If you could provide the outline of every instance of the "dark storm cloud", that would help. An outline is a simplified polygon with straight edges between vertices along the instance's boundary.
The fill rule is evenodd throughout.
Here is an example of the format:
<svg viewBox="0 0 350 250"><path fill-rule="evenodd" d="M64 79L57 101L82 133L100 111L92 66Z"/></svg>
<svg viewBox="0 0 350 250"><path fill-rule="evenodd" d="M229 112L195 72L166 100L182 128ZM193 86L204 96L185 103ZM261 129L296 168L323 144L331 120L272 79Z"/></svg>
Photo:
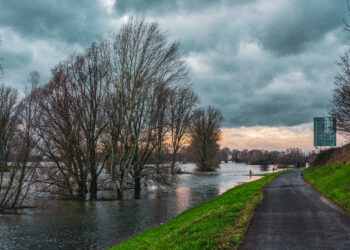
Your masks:
<svg viewBox="0 0 350 250"><path fill-rule="evenodd" d="M92 0L79 1L73 0L37 0L33 1L13 0L2 0L0 3L0 25L8 27L20 33L22 36L34 39L49 38L65 41L69 43L79 43L87 45L103 32L105 24L104 10L97 0Z"/></svg>
<svg viewBox="0 0 350 250"><path fill-rule="evenodd" d="M124 14L130 12L138 13L145 14L143 13L158 14L166 14L170 12L179 11L179 10L187 12L197 11L210 6L214 4L217 4L225 1L211 0L194 0L190 1L182 0L178 1L172 0L119 0L115 2L115 7L118 13Z"/></svg>
<svg viewBox="0 0 350 250"><path fill-rule="evenodd" d="M195 0L191 1L183 0L97 0L78 1L40 0L34 1L0 0L0 31L3 41L2 55L7 72L7 80L10 84L23 81L30 70L37 69L43 75L48 75L49 69L72 52L86 47L98 36L117 29L127 15L143 15L149 20L157 20L168 35L170 40L180 40L192 77L193 87L200 97L202 105L213 105L223 112L225 119L225 126L253 126L257 125L280 126L291 126L312 122L312 117L326 115L332 93L334 76L337 70L335 63L347 47L350 40L348 33L344 32L342 18L348 16L346 0L268 0ZM106 10L106 3L110 8Z"/></svg>
<svg viewBox="0 0 350 250"><path fill-rule="evenodd" d="M264 47L279 54L289 54L298 53L304 50L306 46L311 45L319 40L327 32L339 26L342 22L342 17L347 16L347 10L345 1L339 1L300 0L296 1L290 1L283 7L271 15L264 18L262 22L256 24L256 29L252 29L256 34L256 36L262 43Z"/></svg>

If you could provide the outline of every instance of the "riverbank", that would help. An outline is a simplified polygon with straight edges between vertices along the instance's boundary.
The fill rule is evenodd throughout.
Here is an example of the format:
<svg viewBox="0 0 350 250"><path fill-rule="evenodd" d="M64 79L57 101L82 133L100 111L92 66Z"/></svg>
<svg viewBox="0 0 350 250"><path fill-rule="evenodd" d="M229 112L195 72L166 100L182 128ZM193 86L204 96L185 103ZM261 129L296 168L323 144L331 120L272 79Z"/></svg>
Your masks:
<svg viewBox="0 0 350 250"><path fill-rule="evenodd" d="M350 163L342 162L344 163L333 163L322 166L311 167L304 170L304 178L313 186L323 194L323 195L337 203L339 205L346 211L350 213Z"/></svg>
<svg viewBox="0 0 350 250"><path fill-rule="evenodd" d="M172 248L181 249L199 249L230 248L235 247L240 241L255 207L262 198L262 188L281 172L272 174L268 174L259 180L239 185L227 191L221 195L213 199L187 210L169 221L132 237L127 240L122 242L110 249L168 249Z"/></svg>

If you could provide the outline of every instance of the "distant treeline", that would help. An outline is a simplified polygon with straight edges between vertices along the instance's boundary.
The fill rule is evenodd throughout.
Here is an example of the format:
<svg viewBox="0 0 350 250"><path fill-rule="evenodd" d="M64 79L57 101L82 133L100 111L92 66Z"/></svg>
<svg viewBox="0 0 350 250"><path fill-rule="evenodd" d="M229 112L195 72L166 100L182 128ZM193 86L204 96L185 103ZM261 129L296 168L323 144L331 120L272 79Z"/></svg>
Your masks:
<svg viewBox="0 0 350 250"><path fill-rule="evenodd" d="M312 163L317 156L317 152L313 151L307 152L302 151L300 148L289 148L284 151L272 151L255 149L251 150L246 149L242 150L232 150L226 147L221 149L221 161L226 162L233 161L233 162L250 164L251 165L267 165L271 164L288 165L295 165L299 162L303 167L307 163ZM189 145L190 146L184 146L181 148L176 156L176 161L180 163L191 163L196 162L193 156L195 155L193 146ZM166 162L171 162L172 155L170 150L164 149L162 159ZM154 157L150 157L149 163L153 163L156 159L155 154Z"/></svg>
<svg viewBox="0 0 350 250"><path fill-rule="evenodd" d="M231 150L226 147L221 150L221 157L222 161L228 162L230 160L236 162L249 164L256 165L279 164L280 165L295 165L299 162L302 166L306 163L311 163L316 158L317 153L313 151L309 152L304 152L299 148L289 148L284 151L271 151L255 149L251 150L246 149L241 151L239 150Z"/></svg>

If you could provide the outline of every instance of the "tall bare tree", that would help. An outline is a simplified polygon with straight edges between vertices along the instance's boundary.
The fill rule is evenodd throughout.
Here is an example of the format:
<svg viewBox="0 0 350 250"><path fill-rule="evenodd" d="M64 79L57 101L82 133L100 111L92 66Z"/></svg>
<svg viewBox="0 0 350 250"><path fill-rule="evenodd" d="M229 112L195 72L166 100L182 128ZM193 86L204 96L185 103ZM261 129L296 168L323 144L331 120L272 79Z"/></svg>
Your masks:
<svg viewBox="0 0 350 250"><path fill-rule="evenodd" d="M90 199L93 200L97 199L98 180L99 176L102 171L106 158L101 156L102 135L106 127L106 122L104 109L106 88L104 82L105 70L102 49L98 43L95 43L83 53L74 55L67 60L58 65L54 70L51 82L43 88L42 92L45 97L40 103L42 113L40 114L37 127L41 138L41 150L47 157L55 162L59 174L52 172L53 184L68 191L69 195L76 199L82 200L86 199L86 193L90 193Z"/></svg>
<svg viewBox="0 0 350 250"><path fill-rule="evenodd" d="M34 115L37 110L35 103L34 96L31 94L34 90L39 79L38 72L32 72L29 79L31 86L30 90L26 91L25 97L18 104L17 91L11 88L7 88L2 85L0 87L0 213L9 208L18 208L22 207L30 189L33 179L36 165L30 161L30 157L36 145L36 140L32 123Z"/></svg>
<svg viewBox="0 0 350 250"><path fill-rule="evenodd" d="M340 67L340 72L336 75L334 85L335 83L335 88L333 92L333 98L331 102L331 109L329 113L334 120L336 124L337 130L344 132L349 135L350 131L350 55L350 51L345 53L345 55L341 57L340 61L338 63L339 69Z"/></svg>
<svg viewBox="0 0 350 250"><path fill-rule="evenodd" d="M119 136L115 136L115 132L111 129L113 121L109 121L110 145L118 145L119 157L112 157L119 160L111 166L115 177L113 181L118 194L121 199L126 177L130 174L133 169L135 174L134 179L139 180L142 176L142 172L138 169L144 165L148 154L154 150L154 131L152 131L154 106L161 91L174 84L179 84L187 80L187 72L182 57L178 42L168 43L164 34L161 32L157 23L149 23L142 19L129 18L131 19L123 26L118 34L113 36L112 45L112 56L110 60L110 71L111 75L107 77L107 85L113 92L107 96L117 98L120 116ZM143 150L143 156L139 157L141 147ZM138 180L135 184L135 189L139 188ZM117 138L118 141L113 141Z"/></svg>
<svg viewBox="0 0 350 250"><path fill-rule="evenodd" d="M190 122L193 114L193 110L198 101L198 98L190 87L186 86L181 86L175 89L171 92L169 100L170 112L170 123L171 145L172 150L171 165L171 173L174 173L175 171L176 156L180 148L188 141L190 130Z"/></svg>
<svg viewBox="0 0 350 250"><path fill-rule="evenodd" d="M220 148L217 142L220 140L221 133L220 128L221 123L223 120L221 113L217 110L216 110L211 107L209 107L205 110L202 108L195 110L191 130L191 145L193 150L194 158L198 170L203 171L213 171L219 167L220 161Z"/></svg>
<svg viewBox="0 0 350 250"><path fill-rule="evenodd" d="M16 175L16 171L10 171L10 174L6 174L5 171L7 171L9 167L8 165L10 153L14 146L14 142L16 130L19 123L19 110L17 104L17 91L11 88L5 87L4 85L0 85L0 212L3 212L10 202L12 197L11 193L15 180ZM12 170L16 170L16 168L12 168Z"/></svg>
<svg viewBox="0 0 350 250"><path fill-rule="evenodd" d="M74 88L70 83L73 76L71 74L75 73L75 69L74 65L76 56L72 56L66 61L57 66L53 71L53 76L50 82L41 89L39 95L43 96L39 101L40 109L40 113L37 117L35 126L40 140L38 147L43 155L55 163L55 167L47 168L44 170L48 171L44 176L46 184L57 188L73 198L79 200L85 200L87 191L87 185L88 169L82 156L83 152L83 145L84 140L81 127L81 114L77 114L73 108L75 98L79 98Z"/></svg>
<svg viewBox="0 0 350 250"><path fill-rule="evenodd" d="M153 120L156 134L155 135L155 152L156 164L158 168L164 161L163 157L164 145L165 140L168 138L167 134L168 134L170 126L169 127L170 107L168 101L170 97L171 89L167 88L160 91L156 101L152 119Z"/></svg>
<svg viewBox="0 0 350 250"><path fill-rule="evenodd" d="M101 156L99 146L101 136L106 127L106 122L104 108L106 88L104 82L104 77L106 73L105 68L105 64L101 46L104 44L99 43L93 43L90 48L85 51L82 55L76 58L75 66L77 73L70 84L73 86L76 96L72 100L72 108L76 116L80 116L79 121L83 136L83 152L82 156L89 173L90 187L89 191L91 200L95 200L97 197L97 192L98 178L104 166L105 158Z"/></svg>
<svg viewBox="0 0 350 250"><path fill-rule="evenodd" d="M28 83L30 84L30 88L25 88L25 95L19 104L19 121L20 123L17 129L15 144L16 149L12 151L15 155L12 160L13 164L17 168L18 172L16 179L17 186L12 203L12 207L15 208L16 206L21 207L27 196L31 186L33 184L33 180L38 163L30 160L37 145L38 139L36 136L33 122L35 117L39 111L39 108L37 102L36 90L38 87L40 79L40 74L36 71L32 71L29 76Z"/></svg>
<svg viewBox="0 0 350 250"><path fill-rule="evenodd" d="M165 146L164 145L169 129L169 105L167 105L167 100L169 96L170 90L166 88L158 90L158 92L154 104L150 111L150 116L148 122L148 126L144 129L145 136L141 143L137 149L138 154L135 155L134 164L135 164L131 172L134 180L134 198L140 198L141 184L142 179L147 180L155 181L161 184L168 184L166 176L166 173L162 167L162 163L164 163L163 155ZM155 165L150 166L145 170L145 165L151 157L152 152L155 157Z"/></svg>

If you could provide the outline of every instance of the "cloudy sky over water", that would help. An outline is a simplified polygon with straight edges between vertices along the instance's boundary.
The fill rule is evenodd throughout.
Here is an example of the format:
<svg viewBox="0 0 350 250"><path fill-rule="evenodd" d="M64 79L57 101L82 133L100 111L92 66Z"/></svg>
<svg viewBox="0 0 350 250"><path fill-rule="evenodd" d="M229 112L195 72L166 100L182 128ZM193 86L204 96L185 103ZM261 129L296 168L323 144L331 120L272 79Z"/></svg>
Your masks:
<svg viewBox="0 0 350 250"><path fill-rule="evenodd" d="M144 15L147 19L158 21L162 29L167 32L169 39L181 41L191 75L193 86L200 97L202 105L213 105L221 110L225 119L224 139L222 144L240 148L258 148L281 149L291 146L312 149L312 117L327 115L328 108L332 93L334 76L337 72L336 62L348 47L350 42L350 32L344 32L343 18L350 20L346 0L187 0L49 0L0 0L0 33L2 41L0 54L6 73L1 81L7 85L22 89L26 84L28 73L33 70L39 71L44 82L49 79L51 68L74 51L80 51L100 36L112 31L117 31L122 23L131 15Z"/></svg>

